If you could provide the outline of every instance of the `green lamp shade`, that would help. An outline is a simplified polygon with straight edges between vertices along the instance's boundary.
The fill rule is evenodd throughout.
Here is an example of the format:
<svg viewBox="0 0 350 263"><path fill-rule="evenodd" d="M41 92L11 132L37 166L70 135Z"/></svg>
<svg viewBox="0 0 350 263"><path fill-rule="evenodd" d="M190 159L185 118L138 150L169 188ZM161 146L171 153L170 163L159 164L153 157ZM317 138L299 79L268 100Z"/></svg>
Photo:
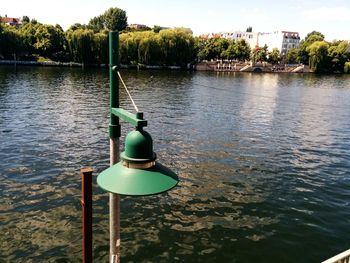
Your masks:
<svg viewBox="0 0 350 263"><path fill-rule="evenodd" d="M176 174L164 166L156 162L155 166L147 169L142 169L128 168L123 165L121 161L99 174L97 178L97 184L103 189L109 192L124 195L131 195L135 196L152 195L158 194L169 190L176 186L178 182L178 178Z"/></svg>
<svg viewBox="0 0 350 263"><path fill-rule="evenodd" d="M121 161L100 173L97 178L97 182L100 187L105 190L114 193L124 195L142 196L143 195L152 195L164 192L176 186L179 180L176 174L169 169L155 161L156 155L153 151L153 143L150 134L140 128L131 132L126 136L125 143L125 151L121 155Z"/></svg>

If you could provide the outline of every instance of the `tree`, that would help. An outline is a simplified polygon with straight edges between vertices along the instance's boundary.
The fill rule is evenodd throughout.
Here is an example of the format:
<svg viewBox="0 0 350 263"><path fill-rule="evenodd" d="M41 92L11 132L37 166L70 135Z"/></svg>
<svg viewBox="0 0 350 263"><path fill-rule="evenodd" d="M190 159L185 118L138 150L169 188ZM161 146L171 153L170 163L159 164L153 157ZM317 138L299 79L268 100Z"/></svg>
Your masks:
<svg viewBox="0 0 350 263"><path fill-rule="evenodd" d="M99 31L105 29L105 27L104 16L102 15L95 17L90 20L88 26L90 28L96 31Z"/></svg>
<svg viewBox="0 0 350 263"><path fill-rule="evenodd" d="M251 58L252 58L253 63L258 62L262 62L267 60L268 48L266 44L264 47L262 47L256 46L255 49L252 50Z"/></svg>
<svg viewBox="0 0 350 263"><path fill-rule="evenodd" d="M94 36L93 52L95 59L94 57L95 62L99 63L100 64L108 64L108 60L109 58L108 53L109 55L108 44L108 31L100 31L102 32L95 33Z"/></svg>
<svg viewBox="0 0 350 263"><path fill-rule="evenodd" d="M83 25L79 23L73 23L75 24L71 25L67 31L74 31L78 29L86 29L86 25Z"/></svg>
<svg viewBox="0 0 350 263"><path fill-rule="evenodd" d="M208 60L214 59L218 59L222 58L222 55L225 55L224 51L226 51L230 44L230 43L227 39L221 38L211 38L206 40L205 39L205 43L203 49L200 50L198 54L200 58Z"/></svg>
<svg viewBox="0 0 350 263"><path fill-rule="evenodd" d="M160 65L172 65L185 66L195 58L195 41L190 30L183 28L177 28L162 30L158 33L151 31L144 31L126 32L120 35L120 55L121 63L130 64L135 64L139 63L143 64Z"/></svg>
<svg viewBox="0 0 350 263"><path fill-rule="evenodd" d="M249 26L246 30L246 32L252 32L252 26Z"/></svg>
<svg viewBox="0 0 350 263"><path fill-rule="evenodd" d="M305 36L305 41L311 43L315 42L316 41L323 41L325 37L321 32L315 31L311 31L313 32L308 33L306 37Z"/></svg>
<svg viewBox="0 0 350 263"><path fill-rule="evenodd" d="M127 18L126 13L124 10L117 8L109 8L104 14L104 22L107 29L113 31L117 30L119 31L124 30L127 26Z"/></svg>
<svg viewBox="0 0 350 263"><path fill-rule="evenodd" d="M64 47L65 38L64 37L64 33L62 29L59 25L55 27L56 26L48 25L44 25L40 24L36 29L34 36L36 41L35 42L33 46L40 56L41 55L48 57L52 57L55 53L63 51Z"/></svg>
<svg viewBox="0 0 350 263"><path fill-rule="evenodd" d="M3 25L1 26L0 43L0 54L2 54L5 58L9 59L13 59L15 55L17 57L22 50L22 40L21 36L14 26Z"/></svg>
<svg viewBox="0 0 350 263"><path fill-rule="evenodd" d="M249 45L245 40L241 39L236 42L236 59L240 61L245 61L250 59L251 49Z"/></svg>
<svg viewBox="0 0 350 263"><path fill-rule="evenodd" d="M324 39L324 35L321 33L317 31L313 31L309 33L308 33L304 40L301 41L299 46L298 53L298 60L299 62L304 64L308 64L309 60L309 54L307 50L308 46L317 41L323 41Z"/></svg>
<svg viewBox="0 0 350 263"><path fill-rule="evenodd" d="M160 31L160 30L164 29L162 27L158 25L154 25L152 30L154 31L152 32L159 33Z"/></svg>
<svg viewBox="0 0 350 263"><path fill-rule="evenodd" d="M271 64L276 64L281 61L280 51L276 48L272 48L274 49L272 51L268 53L268 62L273 63Z"/></svg>
<svg viewBox="0 0 350 263"><path fill-rule="evenodd" d="M166 65L175 65L184 66L188 63L194 59L194 41L191 30L186 28L177 28L173 29L164 29L159 32L160 41L162 52L163 57L164 55L164 61Z"/></svg>
<svg viewBox="0 0 350 263"><path fill-rule="evenodd" d="M36 42L36 38L35 36L37 29L41 24L37 23L37 22L34 24L31 22L27 23L25 23L18 29L20 34L22 38L23 50L24 55L31 55L37 52L35 48L34 45Z"/></svg>
<svg viewBox="0 0 350 263"><path fill-rule="evenodd" d="M329 69L328 61L329 63L328 52L329 45L327 42L323 41L316 41L311 44L311 45L307 47L306 51L308 52L309 58L309 65L311 70L318 73L323 72L327 72Z"/></svg>
<svg viewBox="0 0 350 263"><path fill-rule="evenodd" d="M296 64L298 61L298 50L296 48L292 48L288 50L287 57L287 63L292 64Z"/></svg>
<svg viewBox="0 0 350 263"><path fill-rule="evenodd" d="M27 16L23 16L22 18L22 22L25 23L29 23L30 22L30 18Z"/></svg>
<svg viewBox="0 0 350 263"><path fill-rule="evenodd" d="M99 30L106 29L112 31L116 31L116 30L120 31L125 30L128 24L127 23L127 18L126 13L124 10L117 8L110 8L101 15L93 18L90 20L88 26L94 30L97 31L101 31Z"/></svg>
<svg viewBox="0 0 350 263"><path fill-rule="evenodd" d="M226 50L222 51L220 55L221 58L228 59L232 60L237 58L237 46L234 40L230 41L229 40L229 44Z"/></svg>
<svg viewBox="0 0 350 263"><path fill-rule="evenodd" d="M70 53L73 60L73 61L78 62L85 64L90 64L95 62L94 49L94 42L95 44L94 38L94 34L93 30L87 29L76 29L78 30L66 32L66 34L69 50Z"/></svg>
<svg viewBox="0 0 350 263"><path fill-rule="evenodd" d="M328 52L331 64L332 70L334 72L341 72L343 71L345 62L350 58L350 55L348 51L349 43L348 41L338 41L333 43L332 43L328 50Z"/></svg>

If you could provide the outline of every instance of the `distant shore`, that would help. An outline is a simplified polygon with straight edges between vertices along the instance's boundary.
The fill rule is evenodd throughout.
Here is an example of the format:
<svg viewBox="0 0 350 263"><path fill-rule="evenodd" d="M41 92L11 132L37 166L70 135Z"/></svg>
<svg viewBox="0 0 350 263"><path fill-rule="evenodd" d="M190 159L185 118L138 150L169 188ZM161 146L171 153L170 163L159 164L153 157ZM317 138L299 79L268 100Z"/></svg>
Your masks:
<svg viewBox="0 0 350 263"><path fill-rule="evenodd" d="M200 71L204 71L227 72L250 72L263 73L261 72L270 73L311 73L311 72L308 66L301 64L278 64L274 65L269 63L263 62L254 63L250 62L240 62L230 61L219 60L215 61L204 61L200 62L195 65L195 70Z"/></svg>
<svg viewBox="0 0 350 263"><path fill-rule="evenodd" d="M227 72L254 72L261 73L259 72L282 73L311 73L309 67L304 65L290 65L286 64L282 65L273 65L266 63L258 63L236 62L214 61L206 61L204 62L200 62L196 64L190 64L185 67L175 66L169 66L147 65L140 64L120 65L120 68L124 69L147 70L187 70L204 71ZM58 67L67 67L82 68L86 67L97 68L106 68L109 66L106 64L93 64L85 65L81 63L72 62L38 61L26 61L4 60L0 60L0 65L8 65L31 66Z"/></svg>
<svg viewBox="0 0 350 263"><path fill-rule="evenodd" d="M109 66L106 64L91 64L85 65L81 63L71 62L66 62L44 61L40 62L36 61L26 61L6 60L0 60L0 65L11 65L30 66L34 66L57 67L81 67L79 68L87 67L91 67L106 68ZM152 70L150 69L158 70L179 70L188 69L190 70L194 68L192 67L188 67L186 68L178 66L169 66L147 65L141 65L143 64L136 65L132 64L128 65L121 64L120 67L123 69Z"/></svg>

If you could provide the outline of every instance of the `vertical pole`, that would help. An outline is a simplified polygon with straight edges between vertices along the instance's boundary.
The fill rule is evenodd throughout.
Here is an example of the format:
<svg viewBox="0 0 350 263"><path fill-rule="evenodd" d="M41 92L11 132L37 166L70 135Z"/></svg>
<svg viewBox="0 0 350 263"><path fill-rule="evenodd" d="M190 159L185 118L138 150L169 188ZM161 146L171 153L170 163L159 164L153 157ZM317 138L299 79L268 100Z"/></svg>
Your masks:
<svg viewBox="0 0 350 263"><path fill-rule="evenodd" d="M93 170L90 168L81 168L80 172L82 180L82 197L81 201L82 207L82 225L83 223L82 234L83 236L82 241L83 254L82 263L92 263L92 254L93 256L92 249L92 174Z"/></svg>
<svg viewBox="0 0 350 263"><path fill-rule="evenodd" d="M109 196L110 222L110 263L120 263L120 197L118 194L110 193ZM109 67L110 89L110 108L119 108L119 81L117 75L114 71L115 65L118 69L119 63L119 32L109 32ZM110 122L109 126L110 144L110 167L119 161L119 141L121 130L119 123L119 118L110 112Z"/></svg>

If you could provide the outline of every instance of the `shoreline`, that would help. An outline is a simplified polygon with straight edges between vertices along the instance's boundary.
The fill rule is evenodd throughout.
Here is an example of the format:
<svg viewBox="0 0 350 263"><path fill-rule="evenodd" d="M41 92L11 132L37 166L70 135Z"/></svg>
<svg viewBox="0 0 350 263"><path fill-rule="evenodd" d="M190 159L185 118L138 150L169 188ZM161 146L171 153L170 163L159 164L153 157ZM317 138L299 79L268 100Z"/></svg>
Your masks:
<svg viewBox="0 0 350 263"><path fill-rule="evenodd" d="M137 65L133 64L129 65L121 64L119 68L123 69L146 70L181 70L194 71L229 72L243 72L266 73L313 73L308 66L302 65L273 65L266 63L256 63L254 64L250 63L234 62L213 61L209 62L200 62L196 64L188 64L187 67L175 66L167 66L149 65L139 64ZM27 66L57 67L92 68L108 68L108 64L90 64L84 65L83 63L69 62L41 61L43 62L33 61L0 60L0 65Z"/></svg>
<svg viewBox="0 0 350 263"><path fill-rule="evenodd" d="M272 64L265 62L251 63L253 62L241 62L225 61L219 60L217 61L204 61L200 62L195 65L195 69L198 71L203 71L226 72L244 72L265 73L313 73L308 66L301 64Z"/></svg>
<svg viewBox="0 0 350 263"><path fill-rule="evenodd" d="M87 67L88 68L108 68L108 64L88 64L84 65L83 63L69 62L65 62L45 61L41 62L35 61L27 61L5 60L0 60L0 65L11 65L15 66L19 65L22 66L32 66L55 67L72 67L79 68L77 67L83 68ZM137 65L127 65L121 64L120 67L121 69L125 69L148 70L191 70L195 69L190 67L185 68L180 66L168 66L146 65L141 64Z"/></svg>

